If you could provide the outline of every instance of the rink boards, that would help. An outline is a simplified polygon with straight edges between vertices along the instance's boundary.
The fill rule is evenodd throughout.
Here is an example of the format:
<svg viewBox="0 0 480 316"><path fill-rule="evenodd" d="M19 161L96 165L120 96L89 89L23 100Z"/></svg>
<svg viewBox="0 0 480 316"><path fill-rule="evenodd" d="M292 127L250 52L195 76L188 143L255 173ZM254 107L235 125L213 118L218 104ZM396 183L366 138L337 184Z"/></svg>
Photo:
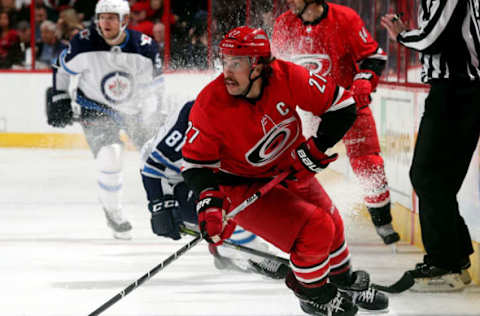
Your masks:
<svg viewBox="0 0 480 316"><path fill-rule="evenodd" d="M402 239L421 247L421 241L418 221L417 202L408 177L408 172L412 156L416 133L423 108L423 102L428 92L427 89L380 86L374 97L371 107L375 116L388 178L394 204L394 224L402 234ZM78 123L63 129L53 128L47 125L45 113L45 90L51 83L51 73L1 73L0 78L0 96L2 103L0 110L0 147L65 148L86 148L86 143ZM462 213L475 241L476 257L471 257L474 264L472 268L476 281L480 283L480 262L479 258L480 226L480 218L477 213L480 208L480 158L477 150L472 162L466 179L459 195ZM165 112L193 98L210 79L214 78L213 74L183 73L165 75L166 80ZM331 167L353 180L352 172L345 158L340 160ZM344 152L342 146L337 146L337 151Z"/></svg>

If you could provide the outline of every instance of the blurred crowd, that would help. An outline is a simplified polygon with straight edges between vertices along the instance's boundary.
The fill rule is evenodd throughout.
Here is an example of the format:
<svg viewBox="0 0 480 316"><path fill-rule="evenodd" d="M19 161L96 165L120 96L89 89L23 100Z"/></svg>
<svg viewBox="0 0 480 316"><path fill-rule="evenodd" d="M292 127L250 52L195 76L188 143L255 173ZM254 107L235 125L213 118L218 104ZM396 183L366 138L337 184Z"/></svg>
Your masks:
<svg viewBox="0 0 480 316"><path fill-rule="evenodd" d="M94 21L95 0L0 0L0 69L32 69L32 54L31 43L35 42L35 69L48 69L62 50L67 47L69 41L78 31L91 25ZM204 69L209 68L207 18L208 0L172 0L169 14L164 13L164 0L129 0L131 11L129 28L142 32L152 37L159 45L161 56L163 56L166 38L165 29L169 28L169 69ZM218 42L225 32L235 26L246 24L256 27L263 27L270 35L276 17L288 9L284 0L260 0L250 1L248 15L247 13L247 1L243 0L212 0L211 47L215 48ZM363 1L349 0L329 0L333 2L350 6L359 13L378 42L388 51L390 56L397 55L397 46L389 44L385 33L377 19L388 11L395 11L394 1L367 0ZM389 58L388 72L401 72L396 58ZM31 1L35 4L34 27L30 26L30 5ZM35 30L32 40L31 30Z"/></svg>

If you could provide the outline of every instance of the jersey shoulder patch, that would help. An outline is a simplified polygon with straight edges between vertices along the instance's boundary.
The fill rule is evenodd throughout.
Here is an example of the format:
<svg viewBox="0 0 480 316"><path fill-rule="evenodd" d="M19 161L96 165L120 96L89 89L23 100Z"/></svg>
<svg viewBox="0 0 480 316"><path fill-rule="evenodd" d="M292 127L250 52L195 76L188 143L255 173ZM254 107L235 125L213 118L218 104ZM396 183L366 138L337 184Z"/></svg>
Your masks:
<svg viewBox="0 0 480 316"><path fill-rule="evenodd" d="M74 36L70 42L65 57L65 61L67 62L76 56L82 53L90 52L95 51L108 51L110 48L104 41L103 39L93 27L91 27L81 31Z"/></svg>

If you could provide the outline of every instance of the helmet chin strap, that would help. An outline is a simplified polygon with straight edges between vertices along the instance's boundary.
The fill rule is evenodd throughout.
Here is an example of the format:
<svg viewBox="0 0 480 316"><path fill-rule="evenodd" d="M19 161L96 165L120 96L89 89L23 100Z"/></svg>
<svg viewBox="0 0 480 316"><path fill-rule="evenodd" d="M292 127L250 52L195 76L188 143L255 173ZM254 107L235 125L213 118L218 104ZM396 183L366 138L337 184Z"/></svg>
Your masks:
<svg viewBox="0 0 480 316"><path fill-rule="evenodd" d="M261 74L252 79L250 79L251 76L254 70L252 66L252 68L249 74L249 84L245 90L240 96L246 98L252 87L254 82L263 76Z"/></svg>

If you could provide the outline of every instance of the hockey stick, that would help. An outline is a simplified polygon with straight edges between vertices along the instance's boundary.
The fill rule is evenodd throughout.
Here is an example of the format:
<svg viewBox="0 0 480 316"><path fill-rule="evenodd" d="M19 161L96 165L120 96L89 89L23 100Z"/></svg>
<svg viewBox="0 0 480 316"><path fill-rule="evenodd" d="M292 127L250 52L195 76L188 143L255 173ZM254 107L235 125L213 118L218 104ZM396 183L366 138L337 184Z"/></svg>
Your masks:
<svg viewBox="0 0 480 316"><path fill-rule="evenodd" d="M380 285L378 284L372 283L372 287L378 290L383 291L389 293L393 293L395 294L403 292L407 290L413 286L415 282L413 277L410 272L411 271L406 271L403 275L398 281L391 285L387 286Z"/></svg>
<svg viewBox="0 0 480 316"><path fill-rule="evenodd" d="M239 251L275 261L282 264L289 265L289 260L285 258L266 252L251 248L243 245L237 244L228 240L223 240L222 246L234 249ZM185 227L181 227L180 231L188 235L194 236L198 236L200 234L198 231Z"/></svg>
<svg viewBox="0 0 480 316"><path fill-rule="evenodd" d="M141 277L114 296L87 316L96 316L104 311L134 290L136 288L152 277L172 262L177 259L200 242L204 237L200 234L185 245ZM227 215L228 219L233 217L258 200L261 196L265 194L285 179L291 173L287 172L283 172L274 178L241 203L231 212Z"/></svg>

